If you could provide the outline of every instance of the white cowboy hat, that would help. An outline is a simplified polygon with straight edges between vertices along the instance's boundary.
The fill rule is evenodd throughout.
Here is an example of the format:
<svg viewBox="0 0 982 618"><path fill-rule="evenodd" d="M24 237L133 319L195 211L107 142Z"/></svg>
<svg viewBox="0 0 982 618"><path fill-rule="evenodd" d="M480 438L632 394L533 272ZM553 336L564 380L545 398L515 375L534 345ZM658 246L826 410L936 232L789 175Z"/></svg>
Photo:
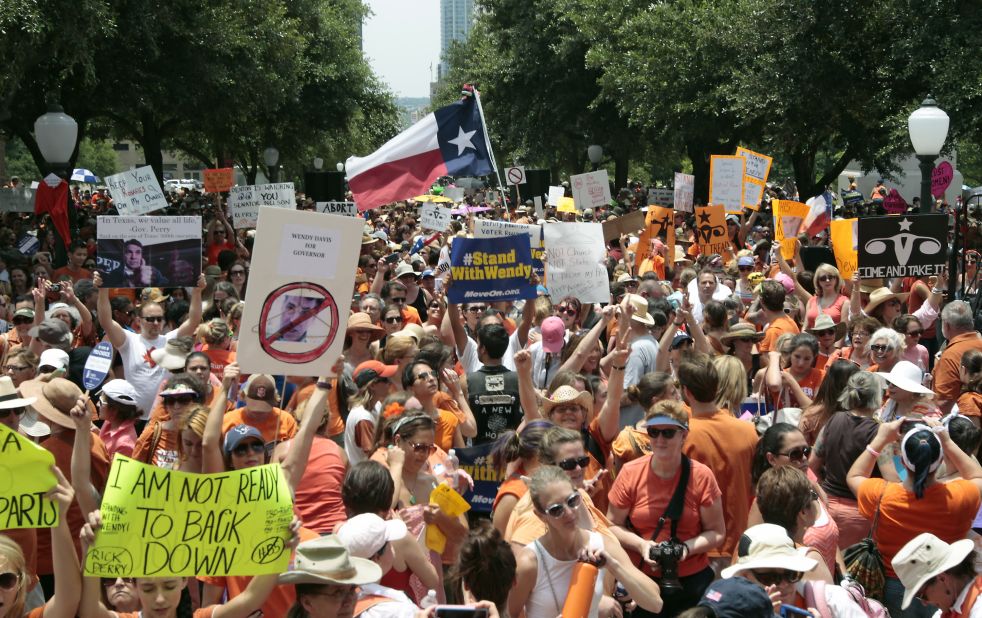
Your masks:
<svg viewBox="0 0 982 618"><path fill-rule="evenodd" d="M626 294L627 302L633 306L634 310L632 317L633 320L648 326L652 326L654 321L648 310L648 302L646 298L636 294Z"/></svg>
<svg viewBox="0 0 982 618"><path fill-rule="evenodd" d="M783 569L804 572L810 571L817 565L817 561L806 556L807 548L797 548L783 527L772 524L760 524L745 530L738 543L738 562L722 570L721 575L725 580L744 571L760 569Z"/></svg>
<svg viewBox="0 0 982 618"><path fill-rule="evenodd" d="M890 372L875 372L889 383L905 391L924 395L933 394L932 390L922 385L921 381L923 377L923 373L919 367L909 361L902 360L896 363Z"/></svg>

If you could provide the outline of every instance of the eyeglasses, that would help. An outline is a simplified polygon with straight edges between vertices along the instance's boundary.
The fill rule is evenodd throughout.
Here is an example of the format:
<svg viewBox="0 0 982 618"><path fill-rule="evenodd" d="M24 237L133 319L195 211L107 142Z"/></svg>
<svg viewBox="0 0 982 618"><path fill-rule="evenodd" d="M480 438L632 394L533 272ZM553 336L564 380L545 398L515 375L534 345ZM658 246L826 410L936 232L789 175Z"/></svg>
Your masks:
<svg viewBox="0 0 982 618"><path fill-rule="evenodd" d="M384 321L389 324L396 324L402 322L402 317L400 316L396 316L398 317L390 317L384 318Z"/></svg>
<svg viewBox="0 0 982 618"><path fill-rule="evenodd" d="M648 427L646 431L650 438L655 439L662 437L668 440L673 439L680 430L676 428L659 429L655 427Z"/></svg>
<svg viewBox="0 0 982 618"><path fill-rule="evenodd" d="M240 443L230 451L236 456L242 457L250 453L255 454L261 453L265 451L265 445L260 442L253 441L246 443Z"/></svg>
<svg viewBox="0 0 982 618"><path fill-rule="evenodd" d="M471 313L480 313L486 311L486 306L472 305L467 307L467 311Z"/></svg>
<svg viewBox="0 0 982 618"><path fill-rule="evenodd" d="M923 584L920 589L915 595L916 598L921 601L926 605L930 604L926 598L926 594L927 590L937 582L937 577L932 577Z"/></svg>
<svg viewBox="0 0 982 618"><path fill-rule="evenodd" d="M923 330L916 330L916 331L905 333L908 335L906 336L914 337L918 338L922 336Z"/></svg>
<svg viewBox="0 0 982 618"><path fill-rule="evenodd" d="M32 367L28 366L11 365L7 365L3 367L5 371L12 372L24 371L29 369Z"/></svg>
<svg viewBox="0 0 982 618"><path fill-rule="evenodd" d="M135 585L135 578L127 577L129 578L102 578L102 585L105 587L111 587L120 583L124 585Z"/></svg>
<svg viewBox="0 0 982 618"><path fill-rule="evenodd" d="M873 351L880 353L884 352L889 349L889 346L884 344L873 344L868 347Z"/></svg>
<svg viewBox="0 0 982 618"><path fill-rule="evenodd" d="M11 415L22 416L26 411L26 407L18 407L16 408L0 409L0 418L6 418Z"/></svg>
<svg viewBox="0 0 982 618"><path fill-rule="evenodd" d="M164 316L145 316L141 318L146 322L155 323L160 323L164 322Z"/></svg>
<svg viewBox="0 0 982 618"><path fill-rule="evenodd" d="M763 572L755 570L750 570L756 580L763 586L777 585L784 581L791 583L796 583L801 580L802 573L798 571L784 570L777 572Z"/></svg>
<svg viewBox="0 0 982 618"><path fill-rule="evenodd" d="M436 302L429 304L428 307L430 309L440 309L441 307L440 303Z"/></svg>
<svg viewBox="0 0 982 618"><path fill-rule="evenodd" d="M0 574L0 589L11 590L17 586L20 580L21 576L19 573L7 572Z"/></svg>
<svg viewBox="0 0 982 618"><path fill-rule="evenodd" d="M163 397L163 402L165 406L178 404L183 405L189 405L195 401L195 397L191 395L183 395L181 396L171 396Z"/></svg>
<svg viewBox="0 0 982 618"><path fill-rule="evenodd" d="M589 456L582 456L578 457L568 458L557 462L557 465L562 469L566 471L571 471L576 469L577 467L582 468L586 468L589 464L590 460Z"/></svg>
<svg viewBox="0 0 982 618"><path fill-rule="evenodd" d="M577 315L578 311L572 307L560 307L557 309L557 313L565 313L566 315L573 316Z"/></svg>
<svg viewBox="0 0 982 618"><path fill-rule="evenodd" d="M433 444L411 443L406 443L417 453L425 453L431 455L436 452L437 447Z"/></svg>
<svg viewBox="0 0 982 618"><path fill-rule="evenodd" d="M837 280L837 277L833 275L823 275L818 278L819 282L824 282L833 281Z"/></svg>
<svg viewBox="0 0 982 618"><path fill-rule="evenodd" d="M835 333L834 329L824 329L822 330L812 330L813 334L817 337L822 337L832 335L836 334Z"/></svg>
<svg viewBox="0 0 982 618"><path fill-rule="evenodd" d="M417 381L423 380L427 380L432 377L435 379L437 378L437 374L432 371L424 371L414 376L414 380Z"/></svg>
<svg viewBox="0 0 982 618"><path fill-rule="evenodd" d="M806 446L803 447L796 447L787 452L781 453L775 453L778 455L787 457L792 461L800 461L808 458L813 448Z"/></svg>
<svg viewBox="0 0 982 618"><path fill-rule="evenodd" d="M582 499L579 493L575 492L567 497L563 502L556 503L545 508L543 512L553 518L559 518L568 510L573 512L582 504Z"/></svg>
<svg viewBox="0 0 982 618"><path fill-rule="evenodd" d="M394 303L403 304L406 302L406 297L392 297L391 296L390 301Z"/></svg>
<svg viewBox="0 0 982 618"><path fill-rule="evenodd" d="M229 271L231 276L244 276L246 271L244 270L239 269L235 269L230 271Z"/></svg>

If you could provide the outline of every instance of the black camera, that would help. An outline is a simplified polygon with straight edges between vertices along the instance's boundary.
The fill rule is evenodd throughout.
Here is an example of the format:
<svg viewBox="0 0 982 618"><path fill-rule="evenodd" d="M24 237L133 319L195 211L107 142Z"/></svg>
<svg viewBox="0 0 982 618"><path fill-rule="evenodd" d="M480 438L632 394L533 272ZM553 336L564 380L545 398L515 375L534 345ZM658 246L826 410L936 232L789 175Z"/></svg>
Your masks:
<svg viewBox="0 0 982 618"><path fill-rule="evenodd" d="M649 559L657 563L661 568L661 576L657 581L663 593L681 592L682 586L678 576L678 565L684 555L685 545L670 539L650 547Z"/></svg>
<svg viewBox="0 0 982 618"><path fill-rule="evenodd" d="M53 283L49 285L49 290L53 292L60 292L61 290L61 285L57 283Z"/></svg>

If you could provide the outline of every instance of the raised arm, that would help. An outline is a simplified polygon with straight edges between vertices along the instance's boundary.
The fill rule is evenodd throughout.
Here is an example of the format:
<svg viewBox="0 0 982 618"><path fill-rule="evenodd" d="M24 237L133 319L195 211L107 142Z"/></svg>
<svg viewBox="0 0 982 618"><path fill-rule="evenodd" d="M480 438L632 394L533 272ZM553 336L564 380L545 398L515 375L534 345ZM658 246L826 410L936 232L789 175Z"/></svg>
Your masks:
<svg viewBox="0 0 982 618"><path fill-rule="evenodd" d="M73 288L71 284L67 282L63 284L62 297L66 303L76 308L80 315L81 319L81 329L80 331L83 336L88 337L92 335L94 328L91 311L76 297Z"/></svg>
<svg viewBox="0 0 982 618"><path fill-rule="evenodd" d="M683 307L678 309L677 316L681 316L687 327L687 331L693 340L694 349L706 354L713 355L714 351L709 341L702 328L695 320L688 308Z"/></svg>
<svg viewBox="0 0 982 618"><path fill-rule="evenodd" d="M177 330L177 336L193 336L197 328L201 321L203 308L202 299L202 292L207 285L207 281L204 273L200 273L196 287L192 291L189 310L187 319L183 322Z"/></svg>
<svg viewBox="0 0 982 618"><path fill-rule="evenodd" d="M253 577L243 592L221 605L214 608L212 618L248 618L257 613L261 615L260 609L277 584L279 574L268 574ZM287 539L285 543L286 551L292 553L298 544L299 539L300 521L295 518L285 533Z"/></svg>
<svg viewBox="0 0 982 618"><path fill-rule="evenodd" d="M34 316L33 327L39 326L43 321L45 317L45 298L46 280L39 279L36 287L32 288L31 292L34 302ZM28 348L33 354L40 355L44 348L43 343L38 337L33 337Z"/></svg>
<svg viewBox="0 0 982 618"><path fill-rule="evenodd" d="M599 342L601 334L603 333L616 307L608 305L602 309L602 317L588 332L579 343L574 351L566 361L560 368L560 371L567 370L578 373L591 352L595 349Z"/></svg>
<svg viewBox="0 0 982 618"><path fill-rule="evenodd" d="M284 474L293 492L295 492L304 474L312 446L313 440L327 411L326 405L330 389L321 387L320 384L330 384L330 378L322 375L318 381L313 393L307 401L300 427L282 463ZM343 356L335 364L332 368L332 373L338 376L343 370Z"/></svg>
<svg viewBox="0 0 982 618"><path fill-rule="evenodd" d="M802 287L798 281L795 272L784 258L780 248L776 252L777 261L781 272L789 276L794 283L795 287L794 293L802 302L806 303L812 298L812 294ZM794 258L797 264L800 260L800 253L801 243L795 238L795 249Z"/></svg>
<svg viewBox="0 0 982 618"><path fill-rule="evenodd" d="M458 406L464 418L458 428L461 434L462 438L474 438L477 434L477 424L476 419L469 405L461 383L460 378L454 370L450 368L444 368L441 373L440 379Z"/></svg>
<svg viewBox="0 0 982 618"><path fill-rule="evenodd" d="M108 289L102 287L102 278L100 273L97 271L93 273L93 284L98 288L97 315L100 325L112 345L117 349L121 348L126 342L126 337L125 332L121 325L112 319L112 311L110 302Z"/></svg>
<svg viewBox="0 0 982 618"><path fill-rule="evenodd" d="M454 345L458 356L462 356L466 347L468 337L460 314L459 305L448 301L447 308L444 318L445 323L449 325L453 338ZM448 284L450 283L448 278Z"/></svg>
<svg viewBox="0 0 982 618"><path fill-rule="evenodd" d="M88 514L98 509L101 499L98 489L91 482L91 438L92 425L87 404L88 398L84 395L78 398L75 405L70 411L70 415L75 424L75 431L71 461L71 483L74 489L74 493L77 497L83 518L87 518Z"/></svg>
<svg viewBox="0 0 982 618"><path fill-rule="evenodd" d="M684 319L680 320L681 316L676 312L675 320L667 325L659 341L659 352L656 359L655 367L655 371L659 371L674 374L670 366L670 352L672 342L680 326L684 323Z"/></svg>
<svg viewBox="0 0 982 618"><path fill-rule="evenodd" d="M541 418L538 402L538 398L532 378L532 364L531 353L524 349L517 352L514 356L514 358L519 384L520 403L524 414L524 422L529 422Z"/></svg>
<svg viewBox="0 0 982 618"><path fill-rule="evenodd" d="M608 381L608 395L597 417L598 428L602 438L608 442L613 442L620 430L620 409L624 393L625 371L629 356L631 347L626 338L619 338L617 346L611 356L611 369Z"/></svg>
<svg viewBox="0 0 982 618"><path fill-rule="evenodd" d="M880 453L890 444L900 440L900 427L905 419L901 418L889 423L884 423L880 425L877 432L872 441L865 450L860 453L847 473L846 483L854 495L858 496L860 486L871 477L873 469L879 455L872 452Z"/></svg>
<svg viewBox="0 0 982 618"><path fill-rule="evenodd" d="M218 473L226 471L223 454L222 433L223 420L228 398L228 394L237 381L239 374L239 368L237 363L229 363L224 370L222 386L211 405L202 437L202 473Z"/></svg>
<svg viewBox="0 0 982 618"><path fill-rule="evenodd" d="M56 465L51 467L57 479L57 485L46 494L47 499L58 502L59 514L59 524L51 533L51 555L54 571L55 593L45 606L42 614L44 618L73 618L78 611L82 592L79 558L76 552L67 516L67 512L72 503L75 494L70 483Z"/></svg>
<svg viewBox="0 0 982 618"><path fill-rule="evenodd" d="M81 598L78 610L78 616L83 616L87 618L118 618L103 605L101 599L101 578L95 576L87 575L83 571L82 579ZM82 551L82 563L84 564L88 551L94 543L96 534L102 524L101 513L98 509L89 514L87 521L81 530L80 536Z"/></svg>

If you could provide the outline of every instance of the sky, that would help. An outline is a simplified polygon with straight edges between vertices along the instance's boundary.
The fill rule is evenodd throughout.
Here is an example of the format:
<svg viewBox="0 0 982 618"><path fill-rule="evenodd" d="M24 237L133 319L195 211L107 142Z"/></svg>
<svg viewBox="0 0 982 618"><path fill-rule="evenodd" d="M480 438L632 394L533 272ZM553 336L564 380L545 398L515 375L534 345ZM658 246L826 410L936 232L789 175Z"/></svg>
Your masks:
<svg viewBox="0 0 982 618"><path fill-rule="evenodd" d="M439 0L365 0L373 14L367 19L363 29L363 50L376 74L397 96L410 97L428 97L431 74L435 77L440 51Z"/></svg>

